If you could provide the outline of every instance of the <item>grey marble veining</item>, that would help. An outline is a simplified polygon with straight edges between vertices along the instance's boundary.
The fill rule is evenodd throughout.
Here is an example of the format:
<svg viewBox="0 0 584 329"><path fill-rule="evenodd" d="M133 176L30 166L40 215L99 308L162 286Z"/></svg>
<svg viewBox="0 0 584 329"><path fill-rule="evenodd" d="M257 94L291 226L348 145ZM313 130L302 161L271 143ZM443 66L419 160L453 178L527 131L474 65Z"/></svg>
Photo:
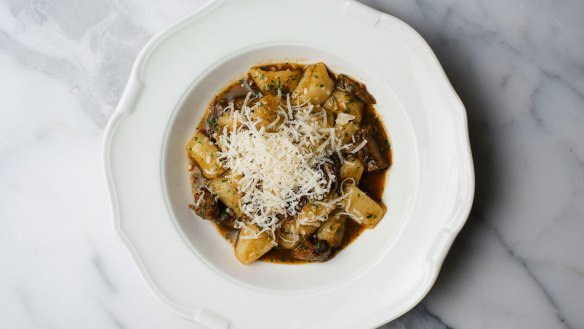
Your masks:
<svg viewBox="0 0 584 329"><path fill-rule="evenodd" d="M584 328L584 121L584 1L574 0L461 1L457 0L365 0L367 4L404 20L418 30L433 48L467 108L477 180L475 203L470 218L447 258L436 285L420 305L382 329L505 328ZM101 168L101 141L105 125L121 94L135 56L152 35L181 16L201 6L205 1L172 0L158 3L133 0L10 0L0 2L0 167L0 320L3 328L194 328L192 324L170 314L147 292L132 261L112 230L110 210Z"/></svg>
<svg viewBox="0 0 584 329"><path fill-rule="evenodd" d="M398 2L367 1L369 5L393 14L409 23L425 37L437 54L454 86L467 108L477 180L475 203L468 223L451 251L436 285L422 304L427 312L441 319L437 327L444 325L457 328L584 328L584 270L584 88L584 26L580 23L584 17L584 1L432 1Z"/></svg>

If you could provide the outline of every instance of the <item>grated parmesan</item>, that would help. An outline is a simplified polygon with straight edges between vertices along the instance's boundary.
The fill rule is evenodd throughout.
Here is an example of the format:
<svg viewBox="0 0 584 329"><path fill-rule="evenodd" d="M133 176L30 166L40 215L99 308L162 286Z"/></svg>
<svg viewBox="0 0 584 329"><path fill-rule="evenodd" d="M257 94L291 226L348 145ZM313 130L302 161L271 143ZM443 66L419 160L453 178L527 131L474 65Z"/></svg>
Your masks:
<svg viewBox="0 0 584 329"><path fill-rule="evenodd" d="M351 152L352 154L356 153L360 150L367 144L367 140L365 139L356 147Z"/></svg>
<svg viewBox="0 0 584 329"><path fill-rule="evenodd" d="M353 115L348 114L344 113L340 112L342 113L339 113L336 120L336 124L339 125L344 125L355 119L355 116Z"/></svg>
<svg viewBox="0 0 584 329"><path fill-rule="evenodd" d="M232 111L233 124L225 128L217 141L221 148L219 159L224 167L230 170L229 176L238 178L238 192L241 196L240 207L243 213L247 216L246 223L240 222L239 227L257 224L259 231L256 235L269 231L273 240L277 229L281 224L281 217L299 214L301 201L305 196L310 200L322 200L330 192L336 177L323 170L322 165L328 162L333 154L339 154L349 146L340 143L335 134L335 129L327 126L326 111L316 111L316 107L308 102L298 105L292 105L288 93L279 108L274 110L278 112L277 117L265 127L261 125L262 119L252 120L252 114L258 105L248 106L250 94L248 94L240 111ZM324 203L331 206L339 204L347 195Z"/></svg>

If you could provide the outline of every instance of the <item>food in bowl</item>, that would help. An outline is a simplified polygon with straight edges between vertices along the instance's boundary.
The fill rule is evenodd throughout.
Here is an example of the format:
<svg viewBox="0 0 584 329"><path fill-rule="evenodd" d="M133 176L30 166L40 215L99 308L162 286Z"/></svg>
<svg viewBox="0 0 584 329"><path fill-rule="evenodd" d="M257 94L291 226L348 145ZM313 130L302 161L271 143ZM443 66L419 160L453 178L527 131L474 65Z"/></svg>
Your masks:
<svg viewBox="0 0 584 329"><path fill-rule="evenodd" d="M198 216L214 223L224 238L233 244L236 258L245 265L258 260L282 263L322 262L330 259L357 237L366 228L374 228L386 213L386 206L381 202L386 174L391 164L391 148L386 131L374 107L375 99L367 90L365 85L344 74L333 74L323 62L309 65L290 63L279 63L253 67L240 79L227 87L213 98L186 149L190 161L189 170L194 203L189 206Z"/></svg>

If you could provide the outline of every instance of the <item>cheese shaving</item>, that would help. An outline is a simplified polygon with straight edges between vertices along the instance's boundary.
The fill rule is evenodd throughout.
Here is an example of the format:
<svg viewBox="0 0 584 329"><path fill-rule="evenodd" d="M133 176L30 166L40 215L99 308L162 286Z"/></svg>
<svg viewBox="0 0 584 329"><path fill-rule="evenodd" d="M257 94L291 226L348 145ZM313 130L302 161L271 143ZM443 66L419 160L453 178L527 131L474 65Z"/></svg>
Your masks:
<svg viewBox="0 0 584 329"><path fill-rule="evenodd" d="M324 164L331 161L330 157L346 148L336 137L334 128L327 127L326 111L315 111L315 106L307 102L299 105L291 105L289 93L285 97L285 102L274 109L278 114L274 121L262 123L262 119L252 120L252 115L258 105L248 106L250 95L248 94L240 111L232 111L233 124L224 129L218 140L221 150L219 157L223 167L230 170L229 176L238 178L238 191L241 196L240 208L247 217L239 226L257 225L259 231L255 236L268 231L275 240L275 231L281 224L281 218L295 215L301 210L299 206L304 198L311 200L322 200L329 193L337 177L322 168ZM325 202L334 207L347 196L342 195L339 199Z"/></svg>
<svg viewBox="0 0 584 329"><path fill-rule="evenodd" d="M201 194L199 198L195 201L195 205L197 208L200 204L205 194L205 191L204 190L200 190Z"/></svg>
<svg viewBox="0 0 584 329"><path fill-rule="evenodd" d="M344 125L355 119L355 116L353 115L347 114L342 112L337 115L336 124L339 125Z"/></svg>
<svg viewBox="0 0 584 329"><path fill-rule="evenodd" d="M367 141L365 138L356 148L351 151L352 154L356 153L360 150L366 145Z"/></svg>

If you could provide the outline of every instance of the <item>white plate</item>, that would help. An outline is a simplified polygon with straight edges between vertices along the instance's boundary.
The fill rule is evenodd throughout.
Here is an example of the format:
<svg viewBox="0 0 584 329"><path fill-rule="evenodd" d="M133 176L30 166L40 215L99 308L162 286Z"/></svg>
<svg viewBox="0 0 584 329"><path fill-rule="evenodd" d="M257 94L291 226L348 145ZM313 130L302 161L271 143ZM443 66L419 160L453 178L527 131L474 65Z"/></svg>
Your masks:
<svg viewBox="0 0 584 329"><path fill-rule="evenodd" d="M474 178L464 107L453 90L432 51L416 32L399 20L353 1L319 0L272 1L268 0L227 0L213 2L154 37L139 55L124 93L106 131L104 157L117 231L131 252L149 287L176 314L211 328L353 328L378 326L397 317L417 304L432 286L447 251L468 216L474 192ZM335 71L347 73L364 81L378 101L377 108L384 120L392 142L394 163L390 170L383 200L388 207L388 213L374 230L367 231L329 262L296 266L278 265L259 262L249 266L241 266L233 256L232 247L217 234L210 223L200 220L187 207L191 198L184 147L214 94L253 65L286 60L307 63L323 61Z"/></svg>

